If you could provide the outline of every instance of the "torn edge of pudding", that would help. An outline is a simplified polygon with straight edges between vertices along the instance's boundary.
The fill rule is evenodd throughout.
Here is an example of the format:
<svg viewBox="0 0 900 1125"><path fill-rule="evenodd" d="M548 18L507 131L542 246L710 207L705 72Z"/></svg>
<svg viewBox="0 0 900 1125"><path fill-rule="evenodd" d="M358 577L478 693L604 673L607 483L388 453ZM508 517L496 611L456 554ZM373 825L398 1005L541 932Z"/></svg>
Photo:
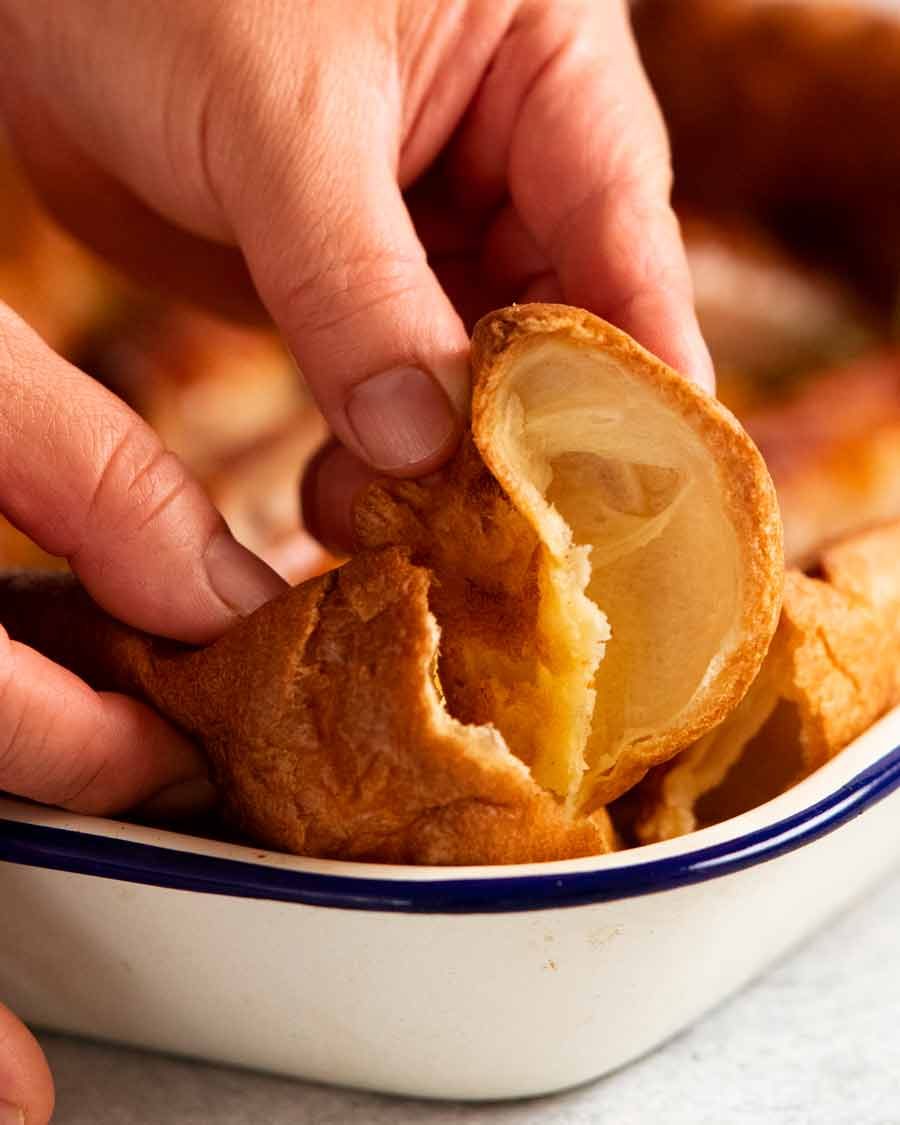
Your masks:
<svg viewBox="0 0 900 1125"><path fill-rule="evenodd" d="M486 462L561 569L583 563L582 605L607 617L612 643L596 665L591 691L597 695L582 761L587 766L579 795L570 796L581 812L606 803L637 782L647 769L677 752L722 718L745 692L759 667L777 621L783 571L780 528L773 487L757 450L730 413L618 330L584 311L560 306L536 305L509 308L482 320L473 336L473 433Z"/></svg>
<svg viewBox="0 0 900 1125"><path fill-rule="evenodd" d="M422 481L378 481L356 504L358 547L404 546L412 562L432 572L427 603L440 629L435 688L450 717L467 726L493 726L539 786L581 816L607 803L724 718L751 684L776 625L783 571L780 531L774 492L758 452L730 414L615 328L582 311L554 305L505 309L481 321L473 336L473 424L451 464Z"/></svg>
<svg viewBox="0 0 900 1125"><path fill-rule="evenodd" d="M556 558L491 474L469 435L455 458L443 471L419 481L380 481L368 488L356 505L356 526L359 545L369 549L399 544L409 551L411 562L430 571L428 602L438 630L437 653L428 677L450 717L466 726L494 726L513 755L528 767L537 783L563 801L576 792L585 767L583 752L591 721L594 701L592 682L610 632L605 617L582 591L591 574L586 551L575 548L568 557Z"/></svg>

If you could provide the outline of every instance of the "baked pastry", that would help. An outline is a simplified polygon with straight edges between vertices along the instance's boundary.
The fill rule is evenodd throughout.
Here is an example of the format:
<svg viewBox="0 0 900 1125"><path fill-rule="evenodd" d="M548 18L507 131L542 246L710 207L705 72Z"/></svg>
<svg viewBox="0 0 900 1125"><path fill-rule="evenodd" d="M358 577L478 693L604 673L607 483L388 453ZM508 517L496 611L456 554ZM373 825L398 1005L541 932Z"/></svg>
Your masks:
<svg viewBox="0 0 900 1125"><path fill-rule="evenodd" d="M192 651L127 629L95 610L77 586L9 580L0 592L0 619L12 634L73 668L96 686L135 692L200 740L210 756L229 816L247 835L268 845L305 854L406 863L496 863L560 858L606 851L614 842L603 804L726 716L755 677L776 625L782 581L780 527L773 490L758 451L726 410L615 329L587 313L563 306L531 305L503 310L480 321L473 341L473 430L450 467L421 482L385 481L366 492L356 508L361 553L344 567L298 587L261 609L204 651Z"/></svg>
<svg viewBox="0 0 900 1125"><path fill-rule="evenodd" d="M786 557L791 564L803 567L813 562L825 544L884 521L900 518L900 353L885 350L809 378L785 399L744 415L744 424L762 452L777 488L784 526Z"/></svg>
<svg viewBox="0 0 900 1125"><path fill-rule="evenodd" d="M101 612L69 576L18 575L0 580L0 618L13 637L26 641L78 673L97 689L125 691L145 699L205 745L223 798L225 815L241 834L266 846L302 854L399 863L500 863L593 854L610 849L613 838L605 812L577 820L536 784L493 729L463 727L442 708L431 672L438 634L428 608L428 575L395 549L367 554L296 588L256 612L209 648L194 651L127 628Z"/></svg>
<svg viewBox="0 0 900 1125"><path fill-rule="evenodd" d="M666 765L652 772L627 800L637 842L648 843L680 835L746 811L781 793L830 759L900 700L900 525L899 521L852 537L824 551L815 578L794 570L787 572L781 620L762 670L740 705L718 727Z"/></svg>
<svg viewBox="0 0 900 1125"><path fill-rule="evenodd" d="M423 482L385 481L373 486L357 505L357 534L363 548L402 544L436 576L432 604L442 630L439 672L451 712L468 722L493 722L541 784L580 807L603 804L629 787L652 765L667 758L727 713L755 675L777 617L781 582L780 523L768 476L754 447L728 412L610 325L582 311L556 305L525 305L504 310L481 321L474 332L472 436L448 471Z"/></svg>

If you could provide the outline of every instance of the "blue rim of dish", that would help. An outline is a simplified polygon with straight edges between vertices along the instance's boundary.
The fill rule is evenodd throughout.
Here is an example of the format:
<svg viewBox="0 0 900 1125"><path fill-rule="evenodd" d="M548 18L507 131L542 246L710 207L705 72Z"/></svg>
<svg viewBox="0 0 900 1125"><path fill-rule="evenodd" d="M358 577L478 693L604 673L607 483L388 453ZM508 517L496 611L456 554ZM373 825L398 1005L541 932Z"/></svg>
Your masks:
<svg viewBox="0 0 900 1125"><path fill-rule="evenodd" d="M499 913L573 907L666 891L715 878L774 859L839 828L900 787L900 745L820 801L777 822L721 843L663 858L591 871L517 875L469 875L422 881L288 870L52 827L0 818L0 861L52 869L188 891L304 904L328 908L417 913Z"/></svg>

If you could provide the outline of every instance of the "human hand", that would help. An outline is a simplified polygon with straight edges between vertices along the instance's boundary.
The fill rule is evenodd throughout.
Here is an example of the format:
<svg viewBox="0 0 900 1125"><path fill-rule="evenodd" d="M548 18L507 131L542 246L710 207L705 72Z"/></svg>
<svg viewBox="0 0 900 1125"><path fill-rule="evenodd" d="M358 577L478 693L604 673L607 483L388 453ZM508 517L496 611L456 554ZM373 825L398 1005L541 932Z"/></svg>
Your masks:
<svg viewBox="0 0 900 1125"><path fill-rule="evenodd" d="M94 598L116 617L153 632L193 643L208 640L283 588L281 580L235 542L199 486L140 419L111 394L53 354L16 316L0 305L0 510L50 553L64 556ZM144 812L171 815L209 802L211 792L201 752L150 709L122 695L94 692L75 676L7 636L0 627L0 790L86 814L115 813L142 804ZM26 1108L28 1125L41 1125L49 1119L53 1083L34 1037L0 1005L0 1101ZM0 1125L18 1118L0 1103Z"/></svg>
<svg viewBox="0 0 900 1125"><path fill-rule="evenodd" d="M566 300L610 318L689 376L711 387L711 367L692 312L689 277L669 199L669 162L664 132L630 38L624 0L472 0L340 0L287 4L274 0L83 0L62 6L46 0L0 0L0 107L31 176L58 215L105 255L146 279L237 312L252 308L257 292L282 330L343 448L330 447L317 460L305 487L312 526L331 542L347 541L351 495L372 469L414 476L439 466L453 452L467 403L466 325L482 312L515 299ZM47 549L64 555L99 602L125 621L186 640L205 640L280 588L279 581L235 546L198 489L125 407L53 356L13 317L0 312L0 376L7 384L0 415L0 508ZM84 811L116 811L203 769L192 748L136 703L90 692L78 680L7 641L0 650L0 715L9 715L10 747L0 740L0 787ZM53 1086L36 1044L8 1012L0 1013L0 1097L27 1108L27 1125L42 1125L49 1117Z"/></svg>
<svg viewBox="0 0 900 1125"><path fill-rule="evenodd" d="M668 202L670 171L666 137L632 42L625 0L339 0L286 4L276 0L133 0L128 5L99 0L60 5L32 0L0 0L5 63L0 90L14 138L33 178L58 214L106 255L148 278L232 309L249 307L255 287L295 354L342 448L331 445L312 465L304 490L309 524L331 543L347 543L351 496L373 469L413 477L439 466L454 449L467 401L466 326L483 312L516 299L562 300L587 307L621 326L680 370L711 388L711 365L694 318L689 279L677 226Z"/></svg>

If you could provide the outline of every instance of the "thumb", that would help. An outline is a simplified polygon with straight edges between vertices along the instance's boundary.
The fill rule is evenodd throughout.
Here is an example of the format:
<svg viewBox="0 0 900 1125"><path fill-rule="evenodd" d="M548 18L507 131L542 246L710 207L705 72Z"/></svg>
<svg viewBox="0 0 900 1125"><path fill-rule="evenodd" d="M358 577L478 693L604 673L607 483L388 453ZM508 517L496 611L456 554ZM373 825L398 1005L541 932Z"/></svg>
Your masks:
<svg viewBox="0 0 900 1125"><path fill-rule="evenodd" d="M376 470L413 477L432 470L448 458L457 444L468 399L468 339L462 322L430 268L387 158L393 147L387 137L369 136L354 146L340 128L326 127L327 142L313 143L306 136L294 159L260 160L248 181L231 173L224 180L245 185L231 206L232 220L259 291L286 338L332 430L351 451Z"/></svg>
<svg viewBox="0 0 900 1125"><path fill-rule="evenodd" d="M0 1123L11 1122L32 1125L48 1125L53 1111L54 1099L53 1080L45 1057L33 1035L4 1005L0 1003ZM15 918L15 905L8 901L5 905Z"/></svg>

